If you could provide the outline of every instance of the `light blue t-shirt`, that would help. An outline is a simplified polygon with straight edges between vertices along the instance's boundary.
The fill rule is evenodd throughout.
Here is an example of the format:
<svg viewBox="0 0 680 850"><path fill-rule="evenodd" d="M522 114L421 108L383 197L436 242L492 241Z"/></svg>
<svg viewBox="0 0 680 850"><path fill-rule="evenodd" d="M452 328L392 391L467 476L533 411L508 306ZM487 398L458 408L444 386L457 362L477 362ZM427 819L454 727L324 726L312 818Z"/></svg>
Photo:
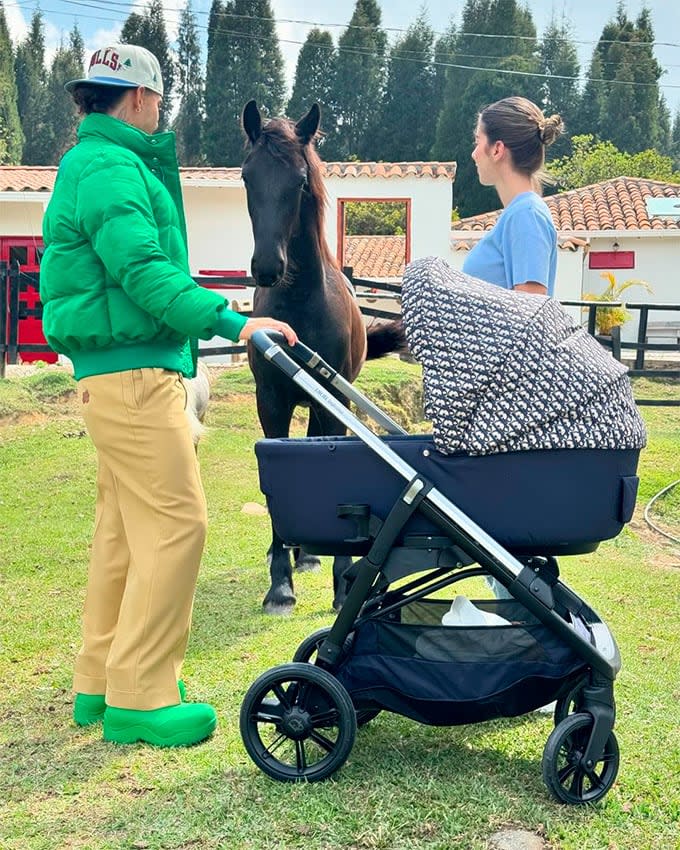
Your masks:
<svg viewBox="0 0 680 850"><path fill-rule="evenodd" d="M546 286L550 297L554 294L557 260L557 235L548 207L535 192L525 192L516 196L501 213L493 229L486 234L468 254L462 268L463 272L493 284L509 289L526 282L536 282Z"/></svg>

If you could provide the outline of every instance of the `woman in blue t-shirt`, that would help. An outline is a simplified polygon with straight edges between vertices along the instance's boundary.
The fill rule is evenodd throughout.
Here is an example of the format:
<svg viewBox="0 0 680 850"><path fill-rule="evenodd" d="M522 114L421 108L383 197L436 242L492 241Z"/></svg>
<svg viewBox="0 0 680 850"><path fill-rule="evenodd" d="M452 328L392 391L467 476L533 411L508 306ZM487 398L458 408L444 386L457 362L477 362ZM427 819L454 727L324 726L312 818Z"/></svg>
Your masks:
<svg viewBox="0 0 680 850"><path fill-rule="evenodd" d="M503 99L486 107L480 112L475 132L475 147L472 154L481 184L495 187L504 208L496 224L469 253L463 265L463 272L502 287L551 296L554 292L557 256L556 232L549 210L540 196L542 185L546 182L544 173L545 149L557 139L564 129L559 114L546 118L537 106L525 98L516 96Z"/></svg>
<svg viewBox="0 0 680 850"><path fill-rule="evenodd" d="M498 101L480 111L475 132L475 147L472 154L481 184L495 187L504 208L495 225L468 254L462 269L465 273L504 288L553 297L556 275L557 251L556 230L548 208L540 196L542 185L546 182L544 170L545 149L557 139L564 129L561 117L557 114L546 118L537 105L525 98L514 96ZM486 579L496 598L507 598L511 594L491 576Z"/></svg>

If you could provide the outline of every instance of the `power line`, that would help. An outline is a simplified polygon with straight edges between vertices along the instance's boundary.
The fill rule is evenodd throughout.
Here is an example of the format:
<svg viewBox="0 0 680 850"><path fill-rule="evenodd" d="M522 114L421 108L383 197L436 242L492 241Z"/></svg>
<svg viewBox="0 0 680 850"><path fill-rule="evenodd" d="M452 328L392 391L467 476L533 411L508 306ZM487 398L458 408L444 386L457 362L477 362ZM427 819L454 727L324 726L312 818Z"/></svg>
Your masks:
<svg viewBox="0 0 680 850"><path fill-rule="evenodd" d="M490 72L503 75L542 78L548 80L562 80L586 83L590 82L611 85L622 85L647 88L656 86L660 89L680 89L680 84L664 84L657 82L650 83L572 75L562 75L503 68L434 61L424 63L420 58L398 57L402 61L429 65L436 67L483 72ZM315 45L318 50L335 51L350 54L377 57L377 53L368 48ZM262 41L269 43L275 43L267 37L235 30L222 29L218 27L213 32L222 35L231 35L238 39ZM117 23L120 18L111 18L94 15L79 14L77 17ZM306 43L293 39L276 38L276 43L291 44L300 46ZM92 5L78 0L61 0L74 5L92 7ZM41 8L42 12L66 16L67 12ZM197 29L207 31L207 26L197 24ZM274 19L261 17L256 20L276 21ZM498 56L493 58L498 60L509 57ZM5 5L20 6L19 2ZM92 8L101 8L100 4ZM35 0L30 0L36 5Z"/></svg>
<svg viewBox="0 0 680 850"><path fill-rule="evenodd" d="M301 19L268 17L249 15L239 15L222 10L220 17L241 20L264 21L295 24L317 28L333 28L367 30L374 30L371 25L356 25L348 23L324 23ZM640 47L659 46L680 48L680 43L660 41L645 42L641 41L624 41L616 39L583 40L573 39L567 35L561 36L557 35L557 39L580 45L616 44L628 47ZM111 11L118 9L132 10L134 3L127 0L102 0L98 3L89 3L84 0L60 0L69 5L99 9L103 6ZM540 41L540 36L529 36L494 33L481 33L461 31L456 33L456 37L473 37L478 38L520 40L536 42ZM391 27L380 27L384 32L407 33L409 28ZM184 9L164 6L164 11L180 14ZM207 17L211 13L200 10L194 10L193 15ZM433 30L434 35L442 36L447 33ZM36 0L30 0L36 5ZM21 5L17 3L8 5ZM109 21L114 19L104 18Z"/></svg>

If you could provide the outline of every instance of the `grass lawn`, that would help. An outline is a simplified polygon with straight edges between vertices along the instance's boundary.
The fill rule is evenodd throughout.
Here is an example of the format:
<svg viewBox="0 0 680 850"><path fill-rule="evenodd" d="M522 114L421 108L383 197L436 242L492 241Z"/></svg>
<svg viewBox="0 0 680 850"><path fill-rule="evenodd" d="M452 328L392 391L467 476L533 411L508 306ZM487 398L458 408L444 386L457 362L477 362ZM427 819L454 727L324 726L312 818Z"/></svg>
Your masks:
<svg viewBox="0 0 680 850"><path fill-rule="evenodd" d="M641 408L649 427L649 446L642 457L639 508L635 519L617 540L603 544L595 554L562 560L563 576L608 622L620 645L624 666L617 682L617 731L622 761L618 781L603 802L587 809L554 804L541 781L541 755L553 721L541 714L465 727L431 728L385 713L359 732L349 760L330 782L311 785L284 785L265 778L246 757L238 730L238 713L244 692L261 671L289 659L303 636L332 621L330 568L296 577L297 611L289 618L264 617L259 606L269 582L264 559L270 536L267 516L241 511L248 502L261 503L253 445L259 434L247 370L225 372L215 384L208 433L199 452L210 511L209 537L197 591L193 630L184 671L189 698L209 701L218 709L219 727L211 741L186 751L104 744L100 729L77 730L71 723L71 672L78 639L94 504L95 455L69 396L70 378L49 371L0 383L0 654L0 848L4 850L180 848L184 850L274 850L296 848L307 850L483 850L489 834L505 824L533 830L559 850L678 850L680 846L680 546L648 530L640 511L662 487L680 478L680 408ZM418 400L418 374L415 367L392 360L367 366L361 379L369 394L397 416L404 392ZM680 537L680 487L654 505L654 521ZM678 395L680 387L645 383L635 389L642 396Z"/></svg>

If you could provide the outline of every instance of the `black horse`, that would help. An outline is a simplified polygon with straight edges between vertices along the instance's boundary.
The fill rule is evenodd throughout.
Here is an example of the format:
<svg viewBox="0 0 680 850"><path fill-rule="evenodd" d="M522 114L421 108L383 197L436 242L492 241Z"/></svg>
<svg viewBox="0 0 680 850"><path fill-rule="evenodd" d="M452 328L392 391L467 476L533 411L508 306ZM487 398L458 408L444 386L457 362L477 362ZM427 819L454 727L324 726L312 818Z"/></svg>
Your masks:
<svg viewBox="0 0 680 850"><path fill-rule="evenodd" d="M298 123L280 117L263 122L254 99L243 108L243 127L250 143L242 171L254 239L251 269L256 285L252 316L271 316L291 324L301 340L331 364L346 379L353 382L367 357L377 357L402 346L403 333L397 323L378 327L368 335L351 286L331 253L324 234L324 216L327 199L320 160L314 144L320 121L320 110L316 103ZM294 408L299 405L310 406L307 436L345 434L345 427L321 406L313 402L292 382L250 345L249 362L255 379L258 417L266 438L287 437ZM289 553L273 528L270 565L271 585L262 604L268 613L290 612L295 604ZM350 564L349 557L336 557L333 565L334 607L339 610L346 596L343 573ZM297 550L296 569L317 569L319 559Z"/></svg>

